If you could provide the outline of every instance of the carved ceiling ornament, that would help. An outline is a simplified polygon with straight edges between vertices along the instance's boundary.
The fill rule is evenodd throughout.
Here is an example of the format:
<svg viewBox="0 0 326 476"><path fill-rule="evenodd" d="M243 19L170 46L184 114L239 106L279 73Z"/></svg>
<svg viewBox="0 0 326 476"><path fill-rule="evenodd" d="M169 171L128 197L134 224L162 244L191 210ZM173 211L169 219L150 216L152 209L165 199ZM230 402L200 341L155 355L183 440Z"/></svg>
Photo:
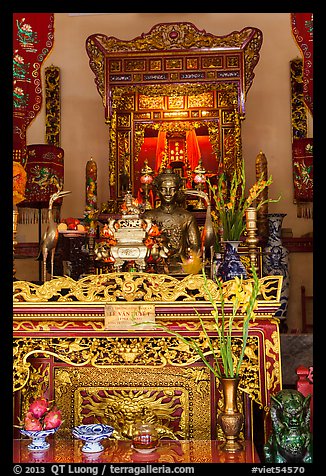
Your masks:
<svg viewBox="0 0 326 476"><path fill-rule="evenodd" d="M240 31L236 31L224 36L216 36L203 30L199 30L191 23L175 22L177 23L163 23L155 25L149 32L131 40L122 40L102 34L90 35L86 41L86 48L90 61L90 66L96 77L95 82L104 104L106 103L105 80L105 64L108 57L123 54L130 59L139 53L162 51L172 51L175 57L178 50L185 50L210 52L211 57L206 55L204 65L207 69L219 66L219 62L215 54L218 50L223 51L244 50L244 90L246 95L254 78L253 70L259 60L259 53L262 43L262 33L259 29L252 27L246 27ZM187 64L189 68L198 66L198 62L193 59L189 58ZM160 63L157 59L152 62L152 70L159 71ZM121 72L118 62L112 64L111 71ZM138 62L134 68L139 71L141 67ZM130 70L131 66L130 62L126 64L126 68Z"/></svg>

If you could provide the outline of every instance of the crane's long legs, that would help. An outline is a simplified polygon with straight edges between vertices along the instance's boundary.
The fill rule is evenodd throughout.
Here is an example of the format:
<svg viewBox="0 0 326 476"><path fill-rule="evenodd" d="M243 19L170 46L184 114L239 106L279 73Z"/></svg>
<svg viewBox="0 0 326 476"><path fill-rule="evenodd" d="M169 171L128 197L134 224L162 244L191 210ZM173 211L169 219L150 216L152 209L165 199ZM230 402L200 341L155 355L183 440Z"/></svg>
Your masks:
<svg viewBox="0 0 326 476"><path fill-rule="evenodd" d="M43 282L47 281L46 280L46 265L48 252L45 248L43 251Z"/></svg>
<svg viewBox="0 0 326 476"><path fill-rule="evenodd" d="M51 251L51 279L53 279L54 269L54 261L55 249L54 247Z"/></svg>

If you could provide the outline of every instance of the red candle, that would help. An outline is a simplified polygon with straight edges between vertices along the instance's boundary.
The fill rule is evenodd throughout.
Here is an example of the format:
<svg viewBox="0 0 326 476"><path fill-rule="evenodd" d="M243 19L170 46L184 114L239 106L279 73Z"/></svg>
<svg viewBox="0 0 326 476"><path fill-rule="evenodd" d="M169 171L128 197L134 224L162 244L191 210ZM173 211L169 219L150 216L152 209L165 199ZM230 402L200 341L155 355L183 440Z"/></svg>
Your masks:
<svg viewBox="0 0 326 476"><path fill-rule="evenodd" d="M95 161L91 158L86 165L86 207L89 209L97 209L97 165Z"/></svg>

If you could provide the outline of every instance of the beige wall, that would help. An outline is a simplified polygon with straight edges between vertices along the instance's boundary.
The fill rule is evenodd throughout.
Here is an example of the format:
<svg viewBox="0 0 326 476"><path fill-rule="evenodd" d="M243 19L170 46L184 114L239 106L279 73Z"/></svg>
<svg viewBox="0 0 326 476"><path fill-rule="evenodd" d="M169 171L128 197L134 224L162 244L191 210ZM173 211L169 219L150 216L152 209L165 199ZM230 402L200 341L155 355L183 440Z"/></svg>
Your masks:
<svg viewBox="0 0 326 476"><path fill-rule="evenodd" d="M287 228L292 228L295 237L312 231L312 220L297 218L293 195L291 151L291 117L289 61L301 55L291 33L290 13L159 13L93 14L74 16L64 13L55 14L55 34L53 50L43 64L42 71L52 64L61 68L61 145L65 152L65 189L73 192L65 198L62 209L62 216L82 217L85 204L85 166L91 155L98 164L98 204L108 199L107 183L108 179L107 161L108 157L108 131L104 119L104 107L94 82L94 76L89 66L85 45L86 38L91 34L100 33L127 40L149 31L157 22L190 21L197 27L215 35L225 35L248 26L257 27L263 31L263 43L258 64L255 69L255 77L246 102L246 118L242 125L243 156L246 164L247 184L251 185L255 179L255 158L261 149L268 159L268 169L273 178L269 197L283 196L279 203L270 205L269 212L287 212L283 225ZM291 289L289 315L289 327L298 327L298 292L301 284L305 284L310 292L312 288L312 254L297 253L291 255ZM45 143L45 104L27 131L27 144ZM18 241L37 241L37 226L18 225ZM309 134L312 135L312 118L308 116Z"/></svg>

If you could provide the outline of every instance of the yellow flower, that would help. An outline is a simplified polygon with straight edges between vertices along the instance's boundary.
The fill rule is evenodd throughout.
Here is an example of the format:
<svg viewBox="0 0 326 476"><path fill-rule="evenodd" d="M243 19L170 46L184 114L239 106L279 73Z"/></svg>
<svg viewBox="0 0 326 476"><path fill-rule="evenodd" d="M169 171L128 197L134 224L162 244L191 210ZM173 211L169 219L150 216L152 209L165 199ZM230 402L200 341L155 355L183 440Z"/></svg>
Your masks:
<svg viewBox="0 0 326 476"><path fill-rule="evenodd" d="M224 241L231 240L239 240L245 228L245 216L246 210L272 182L272 175L265 181L262 177L251 187L247 199L245 196L245 178L244 163L242 160L242 166L240 171L236 170L231 180L229 180L225 173L219 176L217 187L212 186L207 179L211 191L213 199L215 203L215 208L218 213ZM277 202L278 200L269 199L261 201L256 207L257 211L265 202Z"/></svg>
<svg viewBox="0 0 326 476"><path fill-rule="evenodd" d="M235 305L237 304L236 309L238 309L241 305L241 312L244 313L246 312L249 306L251 297L253 292L253 284L249 281L243 282L242 278L236 277L235 276L234 281L230 282L230 285L227 290L228 295L228 299ZM258 305L256 301L253 308L256 309Z"/></svg>

